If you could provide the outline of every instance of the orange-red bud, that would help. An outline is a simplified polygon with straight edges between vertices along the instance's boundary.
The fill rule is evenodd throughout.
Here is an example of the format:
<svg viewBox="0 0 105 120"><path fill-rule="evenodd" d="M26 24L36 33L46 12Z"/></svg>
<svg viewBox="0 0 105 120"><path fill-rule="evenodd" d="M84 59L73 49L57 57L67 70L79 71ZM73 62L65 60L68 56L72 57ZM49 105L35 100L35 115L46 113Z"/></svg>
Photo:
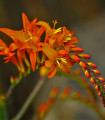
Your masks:
<svg viewBox="0 0 105 120"><path fill-rule="evenodd" d="M60 99L66 99L66 98L70 92L71 90L71 88L70 87L66 87L62 93L61 94Z"/></svg>
<svg viewBox="0 0 105 120"><path fill-rule="evenodd" d="M86 54L79 54L77 55L81 58L87 59L90 59L90 56Z"/></svg>
<svg viewBox="0 0 105 120"><path fill-rule="evenodd" d="M94 63L90 62L86 62L86 64L94 68L98 68L97 67Z"/></svg>
<svg viewBox="0 0 105 120"><path fill-rule="evenodd" d="M90 79L90 80L93 85L95 81L94 80L92 76Z"/></svg>
<svg viewBox="0 0 105 120"><path fill-rule="evenodd" d="M71 89L70 87L66 87L62 93L67 94L69 94Z"/></svg>
<svg viewBox="0 0 105 120"><path fill-rule="evenodd" d="M98 92L98 86L99 85L95 84L95 88Z"/></svg>
<svg viewBox="0 0 105 120"><path fill-rule="evenodd" d="M55 98L57 95L59 91L59 88L57 87L55 87L51 90L50 94L50 98Z"/></svg>
<svg viewBox="0 0 105 120"><path fill-rule="evenodd" d="M45 66L41 66L39 70L40 74L40 76L45 76L46 75L48 71L46 67Z"/></svg>
<svg viewBox="0 0 105 120"><path fill-rule="evenodd" d="M67 50L59 50L58 53L59 54L63 56L68 56L68 54Z"/></svg>
<svg viewBox="0 0 105 120"><path fill-rule="evenodd" d="M97 77L99 80L105 82L105 79L102 77Z"/></svg>
<svg viewBox="0 0 105 120"><path fill-rule="evenodd" d="M80 91L78 91L74 93L72 97L75 98L80 98L82 94Z"/></svg>
<svg viewBox="0 0 105 120"><path fill-rule="evenodd" d="M39 113L45 112L47 108L47 107L46 103L42 103L44 104L41 104L38 110Z"/></svg>
<svg viewBox="0 0 105 120"><path fill-rule="evenodd" d="M90 75L89 73L88 70L84 70L86 77L88 77L89 79Z"/></svg>
<svg viewBox="0 0 105 120"><path fill-rule="evenodd" d="M73 47L75 48L71 48L70 51L71 52L83 52L83 49L78 47Z"/></svg>
<svg viewBox="0 0 105 120"><path fill-rule="evenodd" d="M101 92L99 90L98 95L99 96L101 96Z"/></svg>
<svg viewBox="0 0 105 120"><path fill-rule="evenodd" d="M97 70L90 70L93 72L99 75L101 74L101 72Z"/></svg>
<svg viewBox="0 0 105 120"><path fill-rule="evenodd" d="M100 100L103 101L103 96L102 97L101 95Z"/></svg>
<svg viewBox="0 0 105 120"><path fill-rule="evenodd" d="M80 61L79 64L82 68L86 68L86 64L82 61Z"/></svg>
<svg viewBox="0 0 105 120"><path fill-rule="evenodd" d="M80 58L79 57L75 55L71 55L70 57L72 57L70 58L77 62L80 62Z"/></svg>

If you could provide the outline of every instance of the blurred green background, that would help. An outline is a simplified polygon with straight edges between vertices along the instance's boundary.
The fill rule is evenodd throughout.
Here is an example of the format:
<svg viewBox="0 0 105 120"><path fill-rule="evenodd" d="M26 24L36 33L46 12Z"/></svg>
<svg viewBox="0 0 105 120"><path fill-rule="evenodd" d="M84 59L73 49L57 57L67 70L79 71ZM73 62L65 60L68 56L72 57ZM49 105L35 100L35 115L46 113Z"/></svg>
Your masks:
<svg viewBox="0 0 105 120"><path fill-rule="evenodd" d="M103 77L105 78L105 73L104 75L105 69L105 0L0 0L0 27L4 27L12 29L19 30L22 28L22 19L21 15L23 11L24 12L26 13L30 20L33 20L37 16L38 20L42 20L48 22L52 27L53 25L52 21L57 19L58 23L56 26L56 28L63 26L65 26L69 29L75 31L75 35L79 40L78 46L84 49L85 53L90 54L92 57L91 61L97 64L98 68L101 72ZM70 105L67 104L58 106L52 110L52 111L49 116L47 116L46 120L90 120L101 120L96 114L94 111L92 111L86 107L85 106L81 107L82 106L76 103L70 103ZM37 70L36 72L31 74L18 85L15 89L9 101L8 109L8 113L10 118L16 115L16 114L19 110L29 94L39 77L38 72ZM49 93L49 91L54 85L58 86L62 89L68 84L73 87L74 90L81 90L81 88L77 86L74 82L67 79L57 77L56 79L56 77L50 80L46 80L46 82L42 89L40 90L39 94L27 112L22 119L23 120L34 120L35 118L35 113L39 105L43 102L47 100L47 97ZM10 63L4 64L4 61L2 56L0 56L0 93L5 93L9 87L10 83L9 79L11 75L16 76L18 73L15 67ZM0 31L0 38L3 39L8 45L11 41L11 39L2 33Z"/></svg>

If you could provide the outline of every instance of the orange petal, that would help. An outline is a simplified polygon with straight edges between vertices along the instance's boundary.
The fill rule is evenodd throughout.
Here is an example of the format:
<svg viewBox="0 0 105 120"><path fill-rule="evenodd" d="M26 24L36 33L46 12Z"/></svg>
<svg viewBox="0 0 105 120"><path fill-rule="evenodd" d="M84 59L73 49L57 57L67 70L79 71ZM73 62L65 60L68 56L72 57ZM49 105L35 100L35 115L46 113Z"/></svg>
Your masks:
<svg viewBox="0 0 105 120"><path fill-rule="evenodd" d="M45 61L45 66L49 68L50 67L53 65L54 61L48 60Z"/></svg>
<svg viewBox="0 0 105 120"><path fill-rule="evenodd" d="M19 63L23 63L22 52L18 50L17 52L17 56L19 61Z"/></svg>
<svg viewBox="0 0 105 120"><path fill-rule="evenodd" d="M70 71L67 66L66 66L62 64L61 64L59 65L58 66L58 67L67 73L70 73Z"/></svg>
<svg viewBox="0 0 105 120"><path fill-rule="evenodd" d="M31 25L29 26L35 25L37 21L37 18L35 18L35 19L31 21Z"/></svg>
<svg viewBox="0 0 105 120"><path fill-rule="evenodd" d="M57 65L54 65L49 71L47 74L49 79L50 78L51 78L56 74L57 70Z"/></svg>
<svg viewBox="0 0 105 120"><path fill-rule="evenodd" d="M25 42L29 40L30 40L30 36L27 34L21 31L14 31L14 38L19 40L23 42Z"/></svg>
<svg viewBox="0 0 105 120"><path fill-rule="evenodd" d="M35 31L36 27L37 18L36 18L32 21L31 21L29 29L30 32L33 33Z"/></svg>
<svg viewBox="0 0 105 120"><path fill-rule="evenodd" d="M70 48L69 46L63 46L65 47L65 50L67 50L68 53Z"/></svg>
<svg viewBox="0 0 105 120"><path fill-rule="evenodd" d="M4 33L13 39L14 39L14 37L13 30L6 28L0 28L0 31Z"/></svg>
<svg viewBox="0 0 105 120"><path fill-rule="evenodd" d="M28 41L30 38L30 36L22 31L17 31L6 28L0 28L0 32L1 31L10 37L16 42L18 40L22 41L23 42Z"/></svg>
<svg viewBox="0 0 105 120"><path fill-rule="evenodd" d="M27 43L26 43L18 50L28 49L32 49L31 45Z"/></svg>
<svg viewBox="0 0 105 120"><path fill-rule="evenodd" d="M30 22L28 18L25 13L22 13L23 26L24 30L25 31L29 31Z"/></svg>
<svg viewBox="0 0 105 120"><path fill-rule="evenodd" d="M52 34L52 30L49 24L43 21L40 21L37 23L36 24L44 27L49 34Z"/></svg>
<svg viewBox="0 0 105 120"><path fill-rule="evenodd" d="M4 49L4 48L8 46L0 39L0 50Z"/></svg>
<svg viewBox="0 0 105 120"><path fill-rule="evenodd" d="M54 60L57 56L57 51L51 48L48 44L44 44L44 47L43 45L42 49L44 53L50 60Z"/></svg>
<svg viewBox="0 0 105 120"><path fill-rule="evenodd" d="M70 32L72 36L74 35L74 31L72 31Z"/></svg>
<svg viewBox="0 0 105 120"><path fill-rule="evenodd" d="M69 42L72 43L77 43L78 41L79 40L75 37L72 37L71 41Z"/></svg>
<svg viewBox="0 0 105 120"><path fill-rule="evenodd" d="M35 71L36 58L36 52L31 52L30 56L30 60L32 67L33 71Z"/></svg>
<svg viewBox="0 0 105 120"><path fill-rule="evenodd" d="M20 67L21 67L21 72L24 73L25 71L25 69L23 63L23 53L19 51L17 51L17 55Z"/></svg>
<svg viewBox="0 0 105 120"><path fill-rule="evenodd" d="M39 36L41 36L45 30L44 26L43 28L42 26L41 28L37 30L38 37Z"/></svg>
<svg viewBox="0 0 105 120"><path fill-rule="evenodd" d="M10 44L9 49L11 51L13 51L17 49L19 47L15 44L17 43L15 43L14 42Z"/></svg>
<svg viewBox="0 0 105 120"><path fill-rule="evenodd" d="M8 46L2 41L4 40L0 39L0 47L2 46L6 47L4 46Z"/></svg>
<svg viewBox="0 0 105 120"><path fill-rule="evenodd" d="M6 60L5 63L9 62L9 61L13 63L13 64L17 66L17 67L20 72L20 67L17 60L14 56L10 56L12 57L5 57L4 59Z"/></svg>
<svg viewBox="0 0 105 120"><path fill-rule="evenodd" d="M65 34L67 30L65 26L64 25L62 29L64 34Z"/></svg>
<svg viewBox="0 0 105 120"><path fill-rule="evenodd" d="M49 44L52 48L56 40L51 38L50 40L49 38Z"/></svg>
<svg viewBox="0 0 105 120"><path fill-rule="evenodd" d="M67 60L67 62L66 66L70 69L76 64L76 62L72 60Z"/></svg>
<svg viewBox="0 0 105 120"><path fill-rule="evenodd" d="M61 49L61 50L56 51L59 52L57 53L63 56L63 57L67 57L66 56L68 57L68 54L67 50L65 50Z"/></svg>
<svg viewBox="0 0 105 120"><path fill-rule="evenodd" d="M65 60L68 62L66 63L63 62L63 64L71 68L73 66L75 65L73 64L77 63L73 60L69 59Z"/></svg>

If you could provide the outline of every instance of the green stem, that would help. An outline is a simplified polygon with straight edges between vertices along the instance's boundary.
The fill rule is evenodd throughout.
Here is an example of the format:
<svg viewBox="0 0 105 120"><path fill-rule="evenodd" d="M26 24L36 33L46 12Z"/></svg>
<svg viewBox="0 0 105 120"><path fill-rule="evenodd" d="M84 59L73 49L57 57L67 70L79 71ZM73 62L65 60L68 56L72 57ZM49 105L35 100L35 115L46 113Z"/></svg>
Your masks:
<svg viewBox="0 0 105 120"><path fill-rule="evenodd" d="M33 89L31 93L28 97L26 101L23 106L19 112L12 120L20 120L26 111L33 100L42 86L44 84L45 78L46 77L41 77L38 82Z"/></svg>
<svg viewBox="0 0 105 120"><path fill-rule="evenodd" d="M13 84L12 86L11 84L5 96L7 97L5 98L9 98L9 97L11 94L14 88Z"/></svg>
<svg viewBox="0 0 105 120"><path fill-rule="evenodd" d="M5 96L6 96L6 100L9 98L12 92L16 86L20 83L22 79L31 73L31 70L29 68L27 72L25 73L27 74L21 75L23 74L19 74L18 80L12 84L10 86L8 89L8 90Z"/></svg>

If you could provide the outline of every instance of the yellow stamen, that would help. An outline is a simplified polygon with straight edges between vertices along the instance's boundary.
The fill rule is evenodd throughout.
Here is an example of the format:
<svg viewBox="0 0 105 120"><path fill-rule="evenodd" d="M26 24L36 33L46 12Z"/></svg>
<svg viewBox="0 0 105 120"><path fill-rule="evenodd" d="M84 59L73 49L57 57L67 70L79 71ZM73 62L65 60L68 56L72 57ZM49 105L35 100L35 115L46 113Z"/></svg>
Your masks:
<svg viewBox="0 0 105 120"><path fill-rule="evenodd" d="M56 61L57 63L59 67L60 65L60 64L58 60Z"/></svg>
<svg viewBox="0 0 105 120"><path fill-rule="evenodd" d="M28 35L31 37L29 39L25 40L25 42L30 41L28 40L32 39L32 35L28 30Z"/></svg>
<svg viewBox="0 0 105 120"><path fill-rule="evenodd" d="M53 28L54 30L55 28L56 23L57 25L57 20L53 20L55 21L52 21L54 25Z"/></svg>
<svg viewBox="0 0 105 120"><path fill-rule="evenodd" d="M32 34L28 31L29 36L32 37Z"/></svg>
<svg viewBox="0 0 105 120"><path fill-rule="evenodd" d="M56 61L59 66L60 66L60 61L66 63L67 63L66 59L62 58L57 58L57 60Z"/></svg>
<svg viewBox="0 0 105 120"><path fill-rule="evenodd" d="M56 29L54 33L55 34L62 31L62 27L61 27L57 29Z"/></svg>
<svg viewBox="0 0 105 120"><path fill-rule="evenodd" d="M67 63L66 59L62 58L60 58L62 62Z"/></svg>
<svg viewBox="0 0 105 120"><path fill-rule="evenodd" d="M63 42L69 42L67 41L71 40L71 34L68 34L70 35L66 35L68 36L64 38Z"/></svg>

